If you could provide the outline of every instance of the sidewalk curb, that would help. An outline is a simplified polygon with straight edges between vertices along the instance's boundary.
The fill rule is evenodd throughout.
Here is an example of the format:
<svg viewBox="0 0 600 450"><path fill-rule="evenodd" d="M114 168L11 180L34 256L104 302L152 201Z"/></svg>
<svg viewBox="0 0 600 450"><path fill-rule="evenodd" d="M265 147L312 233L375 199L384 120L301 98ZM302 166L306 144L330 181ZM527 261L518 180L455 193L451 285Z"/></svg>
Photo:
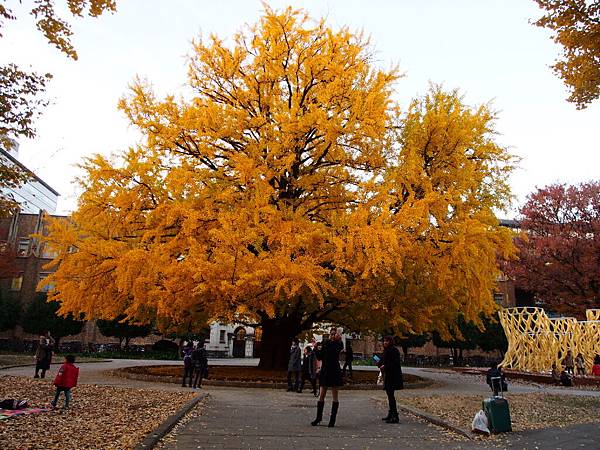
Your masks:
<svg viewBox="0 0 600 450"><path fill-rule="evenodd" d="M188 402L180 409L175 413L167 418L164 422L151 432L138 444L134 448L134 450L145 450L154 448L159 441L170 432L179 421L186 415L201 401L207 398L208 394L203 393L198 395Z"/></svg>
<svg viewBox="0 0 600 450"><path fill-rule="evenodd" d="M435 425L445 428L453 432L463 436L471 440L475 440L475 435L472 433L460 427L454 425L438 417L413 407L399 403L397 405L398 409L416 416L421 418Z"/></svg>

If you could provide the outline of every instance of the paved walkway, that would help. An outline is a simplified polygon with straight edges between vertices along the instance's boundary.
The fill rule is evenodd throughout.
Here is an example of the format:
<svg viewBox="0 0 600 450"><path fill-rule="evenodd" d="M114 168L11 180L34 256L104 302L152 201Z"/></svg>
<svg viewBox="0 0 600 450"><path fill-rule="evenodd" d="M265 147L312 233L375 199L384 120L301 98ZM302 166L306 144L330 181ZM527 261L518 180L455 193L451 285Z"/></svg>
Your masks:
<svg viewBox="0 0 600 450"><path fill-rule="evenodd" d="M309 393L298 394L266 389L211 388L206 390L210 397L202 414L177 431L176 442L165 445L167 449L217 448L222 449L391 449L476 449L497 447L484 447L468 441L457 441L439 428L431 426L407 415L401 415L401 424L386 424L379 419L388 412L381 401L386 397L381 391L345 391L340 393L340 410L335 428L327 428L331 400L327 399L324 420L320 426L312 427L309 422L314 419L316 399Z"/></svg>

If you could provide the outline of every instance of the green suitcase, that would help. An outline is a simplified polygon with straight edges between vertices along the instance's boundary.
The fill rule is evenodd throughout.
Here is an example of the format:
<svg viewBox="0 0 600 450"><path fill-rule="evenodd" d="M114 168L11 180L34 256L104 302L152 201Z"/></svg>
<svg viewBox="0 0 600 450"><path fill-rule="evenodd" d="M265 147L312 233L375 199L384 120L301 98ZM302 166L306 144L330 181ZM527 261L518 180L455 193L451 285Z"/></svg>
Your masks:
<svg viewBox="0 0 600 450"><path fill-rule="evenodd" d="M488 418L489 428L492 433L512 432L512 428L509 407L508 402L505 398L497 397L489 397L491 398L484 399L482 404L483 410Z"/></svg>

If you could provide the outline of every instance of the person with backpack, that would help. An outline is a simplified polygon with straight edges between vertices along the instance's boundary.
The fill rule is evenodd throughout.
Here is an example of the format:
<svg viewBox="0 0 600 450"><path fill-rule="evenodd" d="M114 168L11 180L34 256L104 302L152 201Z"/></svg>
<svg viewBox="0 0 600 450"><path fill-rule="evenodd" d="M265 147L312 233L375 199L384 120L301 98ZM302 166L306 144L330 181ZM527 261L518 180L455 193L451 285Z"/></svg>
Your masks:
<svg viewBox="0 0 600 450"><path fill-rule="evenodd" d="M60 368L55 378L53 383L56 387L56 391L54 399L51 403L52 408L56 408L61 391L65 393L65 400L64 409L68 409L72 398L71 389L77 386L79 372L79 368L74 365L75 361L75 357L72 355L67 355L63 364Z"/></svg>
<svg viewBox="0 0 600 450"><path fill-rule="evenodd" d="M194 375L193 382L192 388L202 388L202 379L208 377L208 361L206 351L202 343L198 343L195 349L193 350L191 360L192 358L193 371Z"/></svg>
<svg viewBox="0 0 600 450"><path fill-rule="evenodd" d="M191 342L187 342L182 351L183 357L184 369L183 376L182 387L186 387L186 379L189 379L189 387L192 387L192 381L194 368L192 362L192 356L193 348Z"/></svg>

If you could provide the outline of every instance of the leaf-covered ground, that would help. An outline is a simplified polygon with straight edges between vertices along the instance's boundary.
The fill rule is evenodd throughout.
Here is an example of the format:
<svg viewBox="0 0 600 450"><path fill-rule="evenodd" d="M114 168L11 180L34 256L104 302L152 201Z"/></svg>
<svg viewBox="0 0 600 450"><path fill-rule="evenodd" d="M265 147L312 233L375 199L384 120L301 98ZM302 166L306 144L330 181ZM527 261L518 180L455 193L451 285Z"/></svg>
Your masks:
<svg viewBox="0 0 600 450"><path fill-rule="evenodd" d="M2 449L125 449L132 448L169 416L174 413L196 394L192 392L179 392L91 385L80 385L73 389L73 405L67 412L61 409L33 415L15 417L0 421L0 441ZM41 407L47 405L54 395L54 389L49 379L37 380L20 377L5 376L0 379L0 399L7 398L28 399L31 406ZM63 405L65 395L61 395L59 406Z"/></svg>
<svg viewBox="0 0 600 450"><path fill-rule="evenodd" d="M521 394L508 396L513 431L520 431L595 422L600 421L598 414L600 410L600 398L575 396L539 394ZM427 397L402 397L401 402L438 416L451 423L470 430L473 417L482 407L482 397L478 395L460 395L456 396L444 395L432 395Z"/></svg>

